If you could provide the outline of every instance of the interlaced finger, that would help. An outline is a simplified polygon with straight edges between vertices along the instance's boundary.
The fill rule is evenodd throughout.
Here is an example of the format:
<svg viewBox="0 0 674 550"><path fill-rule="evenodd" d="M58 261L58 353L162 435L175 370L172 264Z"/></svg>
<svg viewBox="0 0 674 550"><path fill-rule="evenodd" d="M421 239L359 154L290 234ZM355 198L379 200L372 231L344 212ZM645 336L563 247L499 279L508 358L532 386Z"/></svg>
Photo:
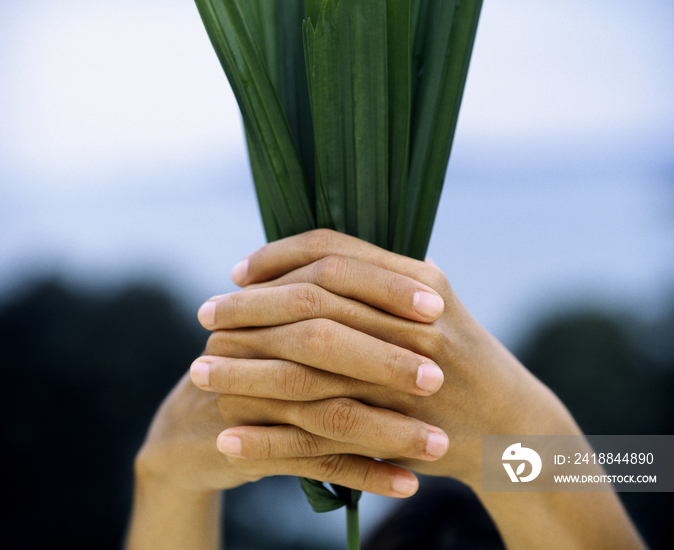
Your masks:
<svg viewBox="0 0 674 550"><path fill-rule="evenodd" d="M314 367L322 370L418 395L428 395L437 391L443 383L444 376L440 368L431 360L413 352L327 319L314 319L291 324L258 329L245 329L216 331L209 337L206 354L225 357L259 359L282 359Z"/></svg>
<svg viewBox="0 0 674 550"><path fill-rule="evenodd" d="M377 386L369 383L313 368L293 361L270 359L246 359L211 356L202 356L193 362L190 370L192 381L201 389L223 394L298 401L311 401L346 395L356 398L366 398L377 394Z"/></svg>
<svg viewBox="0 0 674 550"><path fill-rule="evenodd" d="M290 458L274 460L256 460L238 459L251 473L251 479L258 479L265 476L278 475L298 476L335 484L375 494L399 498L405 498L414 494L418 488L418 480L413 473L394 465L367 457L348 454L334 454L308 458Z"/></svg>
<svg viewBox="0 0 674 550"><path fill-rule="evenodd" d="M354 399L342 397L310 402L291 402L268 399L222 399L219 405L225 416L238 416L237 428L232 428L222 434L235 438L231 444L221 446L221 450L238 456L247 456L251 458L265 458L306 457L337 453L354 453L379 458L408 458L426 461L435 461L448 451L449 441L444 431L414 418L383 408L366 405ZM242 413L231 409L237 406L248 411Z"/></svg>
<svg viewBox="0 0 674 550"><path fill-rule="evenodd" d="M305 266L298 268L275 280L247 287L252 288L286 285L294 283L310 283L326 290L331 293L358 301L400 317L421 322L431 322L436 320L444 311L444 302L441 296L430 287L412 278L362 260L336 255L330 255Z"/></svg>

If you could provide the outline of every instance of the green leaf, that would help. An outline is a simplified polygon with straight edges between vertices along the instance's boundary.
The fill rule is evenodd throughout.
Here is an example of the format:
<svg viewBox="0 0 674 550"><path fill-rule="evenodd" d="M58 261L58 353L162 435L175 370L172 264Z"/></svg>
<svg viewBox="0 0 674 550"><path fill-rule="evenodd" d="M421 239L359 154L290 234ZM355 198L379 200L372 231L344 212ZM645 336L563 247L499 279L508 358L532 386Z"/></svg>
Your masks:
<svg viewBox="0 0 674 550"><path fill-rule="evenodd" d="M430 237L445 176L477 27L482 0L462 0L458 2L446 0L426 0L421 3L415 33L413 98L410 169L404 227L405 231L401 253L419 259L424 258Z"/></svg>
<svg viewBox="0 0 674 550"><path fill-rule="evenodd" d="M275 22L277 39L276 45L278 70L275 84L279 98L299 154L307 182L308 195L310 203L314 204L315 172L315 162L314 137L304 49L302 28L304 17L304 0L282 0L282 9L277 9ZM267 0L257 0L272 4L279 3Z"/></svg>
<svg viewBox="0 0 674 550"><path fill-rule="evenodd" d="M348 502L336 494L332 492L321 482L316 480L305 478L299 478L301 486L304 491L311 506L315 512L322 513L338 509L351 503L351 497L348 498Z"/></svg>
<svg viewBox="0 0 674 550"><path fill-rule="evenodd" d="M313 21L314 23L318 21L320 11L323 4L325 0L304 0L305 8L305 18Z"/></svg>
<svg viewBox="0 0 674 550"><path fill-rule="evenodd" d="M325 0L322 4L316 20L308 19L303 30L315 140L317 173L315 185L324 192L336 229L384 247L388 246L388 147L388 127L389 121L387 76L386 3L357 0Z"/></svg>
<svg viewBox="0 0 674 550"><path fill-rule="evenodd" d="M255 144L251 142L248 132L245 133L250 159L251 168L259 206L268 243L284 237L275 218L272 206L272 199L267 188L263 183L266 179L263 166L264 166L258 157L261 153L258 152Z"/></svg>
<svg viewBox="0 0 674 550"><path fill-rule="evenodd" d="M288 236L315 228L315 218L307 193L307 184L296 146L261 51L257 44L259 27L249 21L251 7L242 7L246 0L195 0L212 44L225 71L240 108L249 143L254 147L251 161L257 163L252 172L262 179L255 184L264 187L270 199L269 203L280 236ZM272 221L264 218L266 232L271 235L276 232L267 227Z"/></svg>
<svg viewBox="0 0 674 550"><path fill-rule="evenodd" d="M412 10L412 0L387 0L387 57L389 112L389 211L388 250L399 251L402 245L405 200L408 178L409 156L409 139L411 115L412 28L411 24Z"/></svg>
<svg viewBox="0 0 674 550"><path fill-rule="evenodd" d="M345 214L347 173L345 173L344 150L344 135L341 122L347 117L336 108L342 101L337 80L339 63L338 48L339 41L337 24L336 7L334 0L328 0L323 3L315 27L310 19L304 25L305 56L310 93L315 145L317 199L320 199L318 225L322 227L333 227L340 232L347 232Z"/></svg>
<svg viewBox="0 0 674 550"><path fill-rule="evenodd" d="M268 0L247 0L239 4L245 12L246 20L253 35L256 43L264 60L270 78L275 87L277 87L278 79L278 58L280 54L277 46L279 31L277 20L278 5L276 1L269 2Z"/></svg>
<svg viewBox="0 0 674 550"><path fill-rule="evenodd" d="M423 0L412 0L411 5L411 20L412 40L414 44L415 33L417 28L420 10L421 9Z"/></svg>
<svg viewBox="0 0 674 550"><path fill-rule="evenodd" d="M341 0L338 9L349 13L351 30L350 38L352 63L351 74L353 101L354 140L356 168L356 202L358 230L357 237L385 248L388 246L388 171L389 167L388 148L388 111L386 3L369 0Z"/></svg>
<svg viewBox="0 0 674 550"><path fill-rule="evenodd" d="M314 141L304 55L303 39L301 30L304 18L304 0L283 0L281 5L277 0L248 0L241 3L245 10L248 22L255 32L255 38L265 62L269 76L275 89L298 151L307 181L307 190L310 201L313 205L314 171Z"/></svg>
<svg viewBox="0 0 674 550"><path fill-rule="evenodd" d="M343 232L355 236L359 235L358 227L356 150L354 126L355 122L354 99L352 92L352 60L350 39L351 35L351 20L349 10L350 4L342 0L342 5L336 16L336 23L339 33L339 37L336 54L338 59L337 73L334 85L340 89L340 97L339 110L342 114L341 124L337 128L341 133L340 157L343 163L343 180L341 184L344 190L344 197L342 207L345 228ZM329 186L335 185L334 180L330 180Z"/></svg>

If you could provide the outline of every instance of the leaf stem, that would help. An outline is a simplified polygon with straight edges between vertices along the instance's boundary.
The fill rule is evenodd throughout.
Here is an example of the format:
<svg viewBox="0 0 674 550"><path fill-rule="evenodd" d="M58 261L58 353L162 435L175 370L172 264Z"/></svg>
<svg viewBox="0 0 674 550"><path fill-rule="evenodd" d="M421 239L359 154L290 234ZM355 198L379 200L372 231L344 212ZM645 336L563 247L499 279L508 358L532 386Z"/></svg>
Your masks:
<svg viewBox="0 0 674 550"><path fill-rule="evenodd" d="M360 550L359 516L358 505L358 501L353 504L346 506L347 538L347 550Z"/></svg>

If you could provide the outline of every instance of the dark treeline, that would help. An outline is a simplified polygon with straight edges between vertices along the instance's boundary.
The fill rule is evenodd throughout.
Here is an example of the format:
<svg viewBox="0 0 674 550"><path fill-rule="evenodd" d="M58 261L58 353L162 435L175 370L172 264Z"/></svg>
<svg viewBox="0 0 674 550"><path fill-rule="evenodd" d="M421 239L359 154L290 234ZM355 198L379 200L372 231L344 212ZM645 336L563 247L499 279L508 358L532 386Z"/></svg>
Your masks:
<svg viewBox="0 0 674 550"><path fill-rule="evenodd" d="M206 338L165 292L152 287L132 286L113 294L75 291L51 280L36 286L0 310L0 355L4 376L1 400L5 473L3 499L9 504L3 534L15 543L8 547L30 549L47 548L68 550L120 549L130 503L133 459L156 407L202 349Z"/></svg>
<svg viewBox="0 0 674 550"><path fill-rule="evenodd" d="M195 314L182 311L167 292L152 286L131 286L114 293L82 292L52 280L37 284L0 307L0 362L4 376L1 391L4 478L3 499L8 505L2 516L4 540L13 548L66 550L120 549L130 507L133 458L157 405L203 348L207 333L198 327ZM671 434L674 427L674 308L670 316L651 326L590 312L554 318L538 327L517 356L564 400L587 434ZM674 512L672 494L624 494L629 509L653 549L668 547L670 526L665 522ZM273 540L275 527L265 532L262 517L255 538L255 549L280 548ZM438 482L429 497L447 507L449 517L458 515L450 510L457 509L450 483L445 497L438 493ZM232 549L248 549L236 525L230 516L227 535ZM255 485L232 492L229 504L233 509L246 491L255 491ZM472 509L464 490L455 488L463 510ZM423 494L403 505L424 505ZM397 517L406 516L402 508Z"/></svg>
<svg viewBox="0 0 674 550"><path fill-rule="evenodd" d="M571 411L585 433L599 435L644 434L674 434L674 303L668 314L652 324L641 323L629 317L612 317L598 312L582 311L553 318L539 326L517 355L520 360L558 395ZM671 519L674 515L674 493L620 493L623 502L652 548L671 548L672 539Z"/></svg>

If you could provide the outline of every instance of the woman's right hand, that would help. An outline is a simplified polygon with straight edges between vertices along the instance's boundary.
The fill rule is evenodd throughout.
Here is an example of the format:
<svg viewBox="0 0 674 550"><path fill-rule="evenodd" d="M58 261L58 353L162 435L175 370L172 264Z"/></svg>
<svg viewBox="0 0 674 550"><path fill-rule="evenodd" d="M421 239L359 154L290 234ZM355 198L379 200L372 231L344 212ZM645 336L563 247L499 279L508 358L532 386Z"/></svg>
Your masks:
<svg viewBox="0 0 674 550"><path fill-rule="evenodd" d="M240 395L226 395L197 389L187 373L168 395L156 413L144 443L136 458L133 508L125 549L130 550L147 550L156 548L214 550L220 548L220 491L273 475L287 475L311 478L394 497L407 497L417 491L418 481L412 473L395 465L371 460L372 451L355 444L336 444L330 452L317 452L311 441L297 442L264 451L256 456L244 458L235 452L222 453L224 442L218 435L236 430L245 420L249 430L256 430L255 426L272 425L278 430L292 431L293 427L285 425L287 410L281 406L288 394L282 387L271 388L270 395L274 399ZM437 429L416 420L388 411L381 411L382 433L378 436L383 445L391 447L386 429L398 430L401 435L414 431L418 434L425 434ZM425 457L426 446L420 438L416 443L404 445L411 454L430 461L435 457ZM332 408L328 407L313 416L315 422L322 418L334 418Z"/></svg>
<svg viewBox="0 0 674 550"><path fill-rule="evenodd" d="M291 377L277 378L279 384L261 385L270 388L268 398L210 392L197 388L186 374L166 398L156 413L144 443L136 458L136 476L139 481L191 493L206 493L232 488L271 475L288 475L318 479L392 497L408 497L416 491L418 483L413 474L399 467L364 458L375 454L354 440L350 443L335 443L331 452L316 452L311 440L288 440L289 444L273 449L262 446L256 456L244 459L229 447L229 454L222 454L224 442L218 435L227 429L229 434L239 426L276 426L276 431L292 433L295 429L287 425L291 402L285 402L289 392L295 392L297 380ZM389 411L375 411L371 421L379 422L381 430L374 447L394 449L401 445L410 456L424 460L436 460L434 456L427 456L425 438L427 434L441 431L420 421ZM324 422L323 429L330 429L328 422L336 417L333 409L339 406L339 399L326 406L316 405L314 414L306 414L314 422ZM418 435L412 442L404 439L414 433ZM392 437L389 430L397 431L401 437ZM340 391L340 385L335 385L330 391ZM248 365L252 375L255 365Z"/></svg>

